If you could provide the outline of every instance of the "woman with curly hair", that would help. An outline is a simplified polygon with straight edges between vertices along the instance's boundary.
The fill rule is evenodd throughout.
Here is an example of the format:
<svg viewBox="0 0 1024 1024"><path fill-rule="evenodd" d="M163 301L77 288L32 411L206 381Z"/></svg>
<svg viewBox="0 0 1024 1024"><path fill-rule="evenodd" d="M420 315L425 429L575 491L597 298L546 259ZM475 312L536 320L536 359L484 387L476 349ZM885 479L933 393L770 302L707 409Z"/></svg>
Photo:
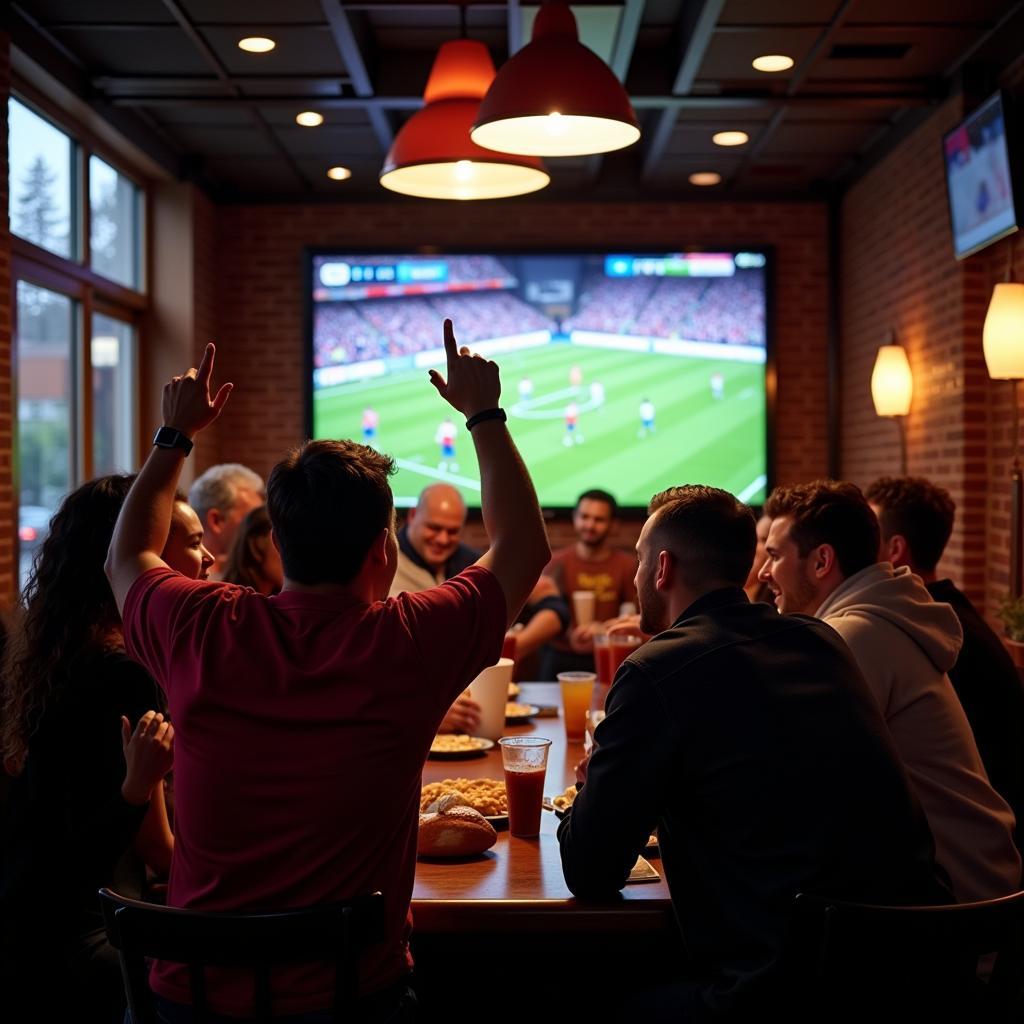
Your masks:
<svg viewBox="0 0 1024 1024"><path fill-rule="evenodd" d="M280 555L271 536L272 526L266 506L259 506L248 513L239 527L234 539L221 581L250 587L261 594L270 595L280 592L283 582L283 568Z"/></svg>
<svg viewBox="0 0 1024 1024"><path fill-rule="evenodd" d="M164 696L147 672L124 654L119 615L103 567L115 523L133 477L109 476L89 482L68 495L54 517L23 596L21 619L13 623L3 673L2 747L5 766L13 777L0 862L0 956L5 1004L30 1006L32 1019L119 1021L125 1008L117 955L106 941L96 891L105 884L127 895L140 895L147 865L161 873L168 871L173 845L164 804L162 780L171 767L173 730L162 714ZM195 513L179 496L165 557L171 566L195 578L204 575L213 559L205 549Z"/></svg>

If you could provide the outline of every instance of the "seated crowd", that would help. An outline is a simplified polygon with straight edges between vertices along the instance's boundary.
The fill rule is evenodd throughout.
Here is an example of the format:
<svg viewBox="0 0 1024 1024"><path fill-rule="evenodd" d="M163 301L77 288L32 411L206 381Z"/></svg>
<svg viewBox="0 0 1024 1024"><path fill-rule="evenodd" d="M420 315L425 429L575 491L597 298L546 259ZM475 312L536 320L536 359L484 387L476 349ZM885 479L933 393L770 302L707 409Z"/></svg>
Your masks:
<svg viewBox="0 0 1024 1024"><path fill-rule="evenodd" d="M209 911L303 907L384 892L386 935L361 958L359 1020L404 1021L416 1016L409 944L421 771L437 731L472 732L481 711L462 691L504 649L544 680L567 668L592 668L595 633L623 623L650 638L618 669L590 755L579 765L579 795L557 831L565 883L582 900L617 894L653 829L688 956L669 986L635 978L636 999L622 1019L782 1019L793 1001L785 964L789 910L797 892L888 905L944 904L1001 897L1021 889L1020 822L1024 807L1024 688L1002 644L964 594L936 571L955 519L950 495L921 478L881 478L866 491L835 480L775 489L759 518L725 490L688 484L654 495L634 555L615 549L616 500L601 489L582 494L573 513L574 543L552 554L532 483L503 420L498 367L459 348L446 320L447 375L430 372L437 393L466 419L479 460L486 552L462 543L467 508L455 487L432 483L399 528L389 483L393 460L355 441L309 441L285 455L265 481L241 464L217 465L196 479L187 498L176 489L191 442L222 412L232 385L210 392L215 350L164 389L162 432L139 475L100 477L69 494L54 517L9 636L3 671L2 747L11 784L0 848L0 973L6 1005L33 1019L121 1022L125 1011L118 960L104 933L96 892L102 885L138 897L153 878L167 878L167 905ZM334 976L326 965L302 965L274 974L273 1008L283 1020L326 1022ZM191 1021L186 967L156 960L149 979L164 1021ZM212 1011L242 1021L252 1012L250 982L228 968L207 979ZM594 593L594 622L575 622L573 592ZM373 793L349 780L374 777Z"/></svg>

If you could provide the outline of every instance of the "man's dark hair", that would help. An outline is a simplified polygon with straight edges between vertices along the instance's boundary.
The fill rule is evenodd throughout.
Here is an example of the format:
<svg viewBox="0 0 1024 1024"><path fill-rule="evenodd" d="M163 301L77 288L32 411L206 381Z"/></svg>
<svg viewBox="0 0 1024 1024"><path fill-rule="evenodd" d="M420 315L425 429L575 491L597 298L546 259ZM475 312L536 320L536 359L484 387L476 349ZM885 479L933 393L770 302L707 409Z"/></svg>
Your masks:
<svg viewBox="0 0 1024 1024"><path fill-rule="evenodd" d="M307 585L322 583L348 584L357 576L373 541L393 520L393 497L387 478L395 472L394 460L369 447L348 440L312 440L294 449L274 467L267 484L267 505L286 575L290 580Z"/></svg>
<svg viewBox="0 0 1024 1024"><path fill-rule="evenodd" d="M658 512L658 520L652 528L657 544L670 550L676 559L684 583L691 587L705 587L709 582L742 586L747 579L754 556L756 544L755 522L749 508L727 491L703 485L680 485L660 492L651 499L648 510L650 515Z"/></svg>
<svg viewBox="0 0 1024 1024"><path fill-rule="evenodd" d="M852 483L825 479L802 485L775 488L766 501L763 511L773 519L785 516L791 520L789 535L796 544L802 558L806 557L812 548L827 543L834 549L840 570L846 578L877 562L880 543L880 533L877 519L860 489Z"/></svg>
<svg viewBox="0 0 1024 1024"><path fill-rule="evenodd" d="M886 541L896 534L902 535L906 540L914 567L927 572L933 571L941 557L953 529L956 506L948 492L925 478L909 477L883 477L877 480L867 489L866 499L879 508L879 520L882 539Z"/></svg>
<svg viewBox="0 0 1024 1024"><path fill-rule="evenodd" d="M590 489L581 494L577 500L575 508L578 509L581 503L586 500L606 503L610 509L611 518L616 518L618 508L616 500L609 492L601 489Z"/></svg>

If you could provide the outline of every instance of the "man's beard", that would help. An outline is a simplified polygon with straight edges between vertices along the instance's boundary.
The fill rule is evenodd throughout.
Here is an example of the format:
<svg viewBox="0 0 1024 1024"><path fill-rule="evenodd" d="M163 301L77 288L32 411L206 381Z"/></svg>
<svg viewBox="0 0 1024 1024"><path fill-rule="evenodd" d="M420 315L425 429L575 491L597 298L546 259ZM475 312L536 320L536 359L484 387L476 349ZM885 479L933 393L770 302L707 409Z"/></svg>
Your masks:
<svg viewBox="0 0 1024 1024"><path fill-rule="evenodd" d="M638 599L640 607L640 629L645 633L651 635L657 634L668 628L667 613L667 602L658 592L654 586L645 582L638 589Z"/></svg>

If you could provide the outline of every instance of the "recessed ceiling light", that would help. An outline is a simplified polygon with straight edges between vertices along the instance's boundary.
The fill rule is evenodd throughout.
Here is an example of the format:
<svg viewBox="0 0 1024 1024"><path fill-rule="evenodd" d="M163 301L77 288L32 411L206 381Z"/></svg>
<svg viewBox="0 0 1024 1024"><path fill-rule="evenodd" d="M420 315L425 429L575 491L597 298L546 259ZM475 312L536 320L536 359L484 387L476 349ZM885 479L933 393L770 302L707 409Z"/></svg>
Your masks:
<svg viewBox="0 0 1024 1024"><path fill-rule="evenodd" d="M324 121L324 116L318 112L312 111L306 111L298 113L295 119L297 124L307 127L315 127L321 125Z"/></svg>
<svg viewBox="0 0 1024 1024"><path fill-rule="evenodd" d="M349 168L342 166L333 166L327 172L327 176L333 180L341 181L350 178L352 173Z"/></svg>
<svg viewBox="0 0 1024 1024"><path fill-rule="evenodd" d="M794 59L786 55L778 54L769 54L756 57L752 62L752 67L757 70L769 73L779 72L788 70L794 66Z"/></svg>
<svg viewBox="0 0 1024 1024"><path fill-rule="evenodd" d="M697 172L690 174L688 179L690 183L696 186L713 186L719 184L722 179L720 174L716 172L705 171L703 172Z"/></svg>
<svg viewBox="0 0 1024 1024"><path fill-rule="evenodd" d="M729 147L743 145L749 141L749 136L746 132L737 130L728 130L718 132L713 135L712 140L717 146Z"/></svg>
<svg viewBox="0 0 1024 1024"><path fill-rule="evenodd" d="M254 36L241 39L238 43L239 48L245 51L253 53L263 53L268 52L274 49L276 45L275 41L267 37Z"/></svg>

